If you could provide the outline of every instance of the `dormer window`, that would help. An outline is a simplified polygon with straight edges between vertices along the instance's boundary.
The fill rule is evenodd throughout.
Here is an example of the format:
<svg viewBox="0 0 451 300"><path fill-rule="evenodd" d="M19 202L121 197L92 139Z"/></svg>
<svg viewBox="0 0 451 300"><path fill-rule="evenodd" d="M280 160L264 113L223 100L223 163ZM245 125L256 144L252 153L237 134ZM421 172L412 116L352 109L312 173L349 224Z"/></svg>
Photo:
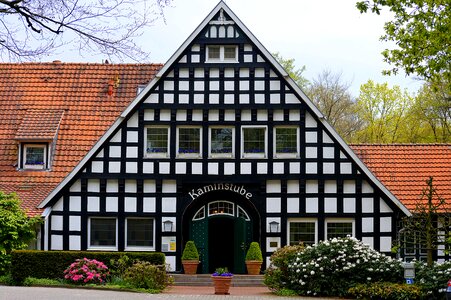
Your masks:
<svg viewBox="0 0 451 300"><path fill-rule="evenodd" d="M207 62L238 62L238 47L235 45L210 45L206 47L207 51Z"/></svg>
<svg viewBox="0 0 451 300"><path fill-rule="evenodd" d="M48 159L47 158L47 144L23 144L23 169L33 169L40 170L48 168L47 163Z"/></svg>

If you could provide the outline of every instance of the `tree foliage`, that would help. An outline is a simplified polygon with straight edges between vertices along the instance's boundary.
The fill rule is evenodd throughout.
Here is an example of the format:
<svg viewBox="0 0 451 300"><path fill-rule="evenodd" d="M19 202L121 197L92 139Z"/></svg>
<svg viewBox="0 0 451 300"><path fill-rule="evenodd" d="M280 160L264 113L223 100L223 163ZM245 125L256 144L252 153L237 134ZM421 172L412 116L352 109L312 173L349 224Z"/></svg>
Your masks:
<svg viewBox="0 0 451 300"><path fill-rule="evenodd" d="M153 24L156 19L162 15L162 9L172 1L170 0L154 0L150 3L144 0L10 0L0 0L0 56L11 60L34 59L50 54L60 47L70 44L82 54L94 52L105 54L109 57L128 58L136 60L145 59L148 55L133 42L134 38L142 34L143 29Z"/></svg>
<svg viewBox="0 0 451 300"><path fill-rule="evenodd" d="M273 56L288 73L289 75L296 83L302 90L306 90L309 84L309 82L302 74L306 69L305 65L298 69L295 65L295 59L291 58L292 59L286 59L283 57L277 52L272 54Z"/></svg>
<svg viewBox="0 0 451 300"><path fill-rule="evenodd" d="M437 0L399 0L395 1L379 0L359 1L356 6L362 14L370 11L379 15L384 8L389 9L394 15L394 20L384 23L385 34L380 39L384 41L392 41L396 43L396 48L392 49L387 49L382 52L385 61L394 67L384 72L387 74L396 74L400 68L404 70L407 75L417 75L423 79L435 81L444 77L447 83L451 83L451 36L450 32L451 26L451 6L449 1Z"/></svg>

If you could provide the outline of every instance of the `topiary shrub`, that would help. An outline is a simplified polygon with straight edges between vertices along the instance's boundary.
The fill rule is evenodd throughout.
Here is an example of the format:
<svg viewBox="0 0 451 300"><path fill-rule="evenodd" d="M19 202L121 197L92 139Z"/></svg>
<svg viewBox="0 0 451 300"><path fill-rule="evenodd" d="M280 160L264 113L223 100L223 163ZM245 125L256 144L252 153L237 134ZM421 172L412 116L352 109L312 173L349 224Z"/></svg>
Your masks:
<svg viewBox="0 0 451 300"><path fill-rule="evenodd" d="M252 260L255 261L263 261L262 253L259 245L257 242L253 242L251 243L246 255L246 261Z"/></svg>
<svg viewBox="0 0 451 300"><path fill-rule="evenodd" d="M400 284L396 283L384 282L376 282L372 283L364 284L359 284L353 287L348 290L348 296L354 297L357 299L375 299L398 300L411 300L420 299L422 295L421 289L415 285Z"/></svg>
<svg viewBox="0 0 451 300"><path fill-rule="evenodd" d="M328 241L321 242L312 246L308 246L302 251L297 253L296 258L290 261L288 269L289 277L290 282L288 288L295 290L300 295L344 296L353 285L381 281L387 281L395 283L403 281L403 270L401 262L380 253L352 237L346 238L334 238Z"/></svg>
<svg viewBox="0 0 451 300"><path fill-rule="evenodd" d="M188 241L186 244L182 254L182 260L192 260L199 261L199 254L194 242L195 241Z"/></svg>
<svg viewBox="0 0 451 300"><path fill-rule="evenodd" d="M163 290L169 283L169 278L164 268L160 266L156 266L146 262L139 261L125 271L123 275L123 279L126 283L135 288L140 288L148 290L159 291Z"/></svg>
<svg viewBox="0 0 451 300"><path fill-rule="evenodd" d="M440 263L434 262L433 266L429 266L424 262L415 261L415 284L419 285L423 293L423 294L440 299L445 298L446 289L448 280L451 279L451 261Z"/></svg>

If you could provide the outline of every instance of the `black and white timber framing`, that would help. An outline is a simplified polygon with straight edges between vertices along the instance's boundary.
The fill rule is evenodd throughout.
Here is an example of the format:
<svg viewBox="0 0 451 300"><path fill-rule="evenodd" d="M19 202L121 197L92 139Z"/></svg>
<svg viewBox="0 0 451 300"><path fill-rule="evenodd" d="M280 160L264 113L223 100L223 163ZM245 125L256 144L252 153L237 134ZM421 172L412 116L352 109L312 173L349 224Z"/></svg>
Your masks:
<svg viewBox="0 0 451 300"><path fill-rule="evenodd" d="M148 218L153 222L152 229L153 241L145 248L135 250L163 251L172 270L181 271L180 255L184 245L189 238L199 241L198 247L204 259L215 256L211 240L238 229L233 223L210 224L210 234L207 223L197 229L194 221L208 218L209 203L223 201L230 210L229 216L241 216L247 223L244 241L259 241L266 261L274 250L290 242L289 222L307 220L315 224L315 241L326 239L326 222L350 222L354 236L382 252L389 252L397 235L397 224L400 217L411 214L373 175L325 120L323 116L281 67L224 2L220 2L171 58L160 72L136 98L75 169L39 206L45 208L42 241L43 250L103 250L90 245L90 218L108 218L116 220L116 246L105 249L115 251L134 250L126 245L126 219ZM169 129L168 156L151 156L146 151L146 129L153 126ZM230 128L233 135L233 150L229 157L210 155L210 128ZM178 130L185 127L200 129L200 154L195 157L178 154ZM264 128L265 154L247 157L243 153L243 128ZM284 156L275 154L275 129L279 127L296 128L296 153ZM207 50L212 46L236 46L236 61L208 61ZM172 222L173 228L168 232L163 230L164 222Z"/></svg>

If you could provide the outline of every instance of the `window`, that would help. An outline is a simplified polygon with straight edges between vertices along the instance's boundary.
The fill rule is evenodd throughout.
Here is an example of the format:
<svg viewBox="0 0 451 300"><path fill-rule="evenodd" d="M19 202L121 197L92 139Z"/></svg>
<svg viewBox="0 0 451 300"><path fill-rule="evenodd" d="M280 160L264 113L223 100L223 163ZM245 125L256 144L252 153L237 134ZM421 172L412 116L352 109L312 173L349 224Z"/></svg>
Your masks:
<svg viewBox="0 0 451 300"><path fill-rule="evenodd" d="M208 214L209 216L221 214L222 215L229 215L234 216L234 204L230 202L224 201L216 201L208 204Z"/></svg>
<svg viewBox="0 0 451 300"><path fill-rule="evenodd" d="M150 218L126 218L126 247L128 250L133 249L137 250L140 249L147 249L154 248L154 219Z"/></svg>
<svg viewBox="0 0 451 300"><path fill-rule="evenodd" d="M243 130L242 148L243 153L243 157L249 157L262 158L266 156L266 127L244 127Z"/></svg>
<svg viewBox="0 0 451 300"><path fill-rule="evenodd" d="M47 145L43 144L25 144L23 148L23 169L47 169Z"/></svg>
<svg viewBox="0 0 451 300"><path fill-rule="evenodd" d="M207 46L207 62L238 62L238 47L235 45L209 45L211 46Z"/></svg>
<svg viewBox="0 0 451 300"><path fill-rule="evenodd" d="M117 222L116 218L89 218L89 249L117 249L117 232L116 228L117 226Z"/></svg>
<svg viewBox="0 0 451 300"><path fill-rule="evenodd" d="M275 157L292 157L298 155L298 128L294 127L275 127Z"/></svg>
<svg viewBox="0 0 451 300"><path fill-rule="evenodd" d="M289 245L296 245L302 242L306 245L314 245L317 241L317 231L316 227L317 220L309 220L306 219L302 220L289 220Z"/></svg>
<svg viewBox="0 0 451 300"><path fill-rule="evenodd" d="M337 220L326 220L326 239L330 239L335 237L339 237L354 236L354 221L349 219L345 220L335 219Z"/></svg>
<svg viewBox="0 0 451 300"><path fill-rule="evenodd" d="M168 144L169 145L169 127L148 127L146 133L146 155L152 157L152 156L165 157L169 156Z"/></svg>
<svg viewBox="0 0 451 300"><path fill-rule="evenodd" d="M233 132L234 132L233 128L210 128L210 156L215 157L233 157L233 147L234 137Z"/></svg>
<svg viewBox="0 0 451 300"><path fill-rule="evenodd" d="M201 155L201 129L193 127L185 127L181 128L178 128L178 156L198 157L202 156Z"/></svg>
<svg viewBox="0 0 451 300"><path fill-rule="evenodd" d="M244 209L239 206L237 206L237 215L239 218L243 218L245 220L249 221L250 219L248 215Z"/></svg>
<svg viewBox="0 0 451 300"><path fill-rule="evenodd" d="M193 221L200 220L205 218L205 206L202 207L198 210L193 218Z"/></svg>

